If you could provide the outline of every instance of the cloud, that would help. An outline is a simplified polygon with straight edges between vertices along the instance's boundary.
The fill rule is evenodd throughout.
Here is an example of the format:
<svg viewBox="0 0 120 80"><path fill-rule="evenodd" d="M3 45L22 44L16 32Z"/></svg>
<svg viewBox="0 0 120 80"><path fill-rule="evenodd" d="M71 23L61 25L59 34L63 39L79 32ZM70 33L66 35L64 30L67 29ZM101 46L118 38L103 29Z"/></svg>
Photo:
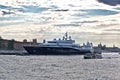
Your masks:
<svg viewBox="0 0 120 80"><path fill-rule="evenodd" d="M48 10L49 8L37 6L29 5L23 5L25 6L21 6L25 9L22 11L26 12L37 13Z"/></svg>
<svg viewBox="0 0 120 80"><path fill-rule="evenodd" d="M113 6L119 5L120 4L120 0L96 0L105 4L107 4Z"/></svg>

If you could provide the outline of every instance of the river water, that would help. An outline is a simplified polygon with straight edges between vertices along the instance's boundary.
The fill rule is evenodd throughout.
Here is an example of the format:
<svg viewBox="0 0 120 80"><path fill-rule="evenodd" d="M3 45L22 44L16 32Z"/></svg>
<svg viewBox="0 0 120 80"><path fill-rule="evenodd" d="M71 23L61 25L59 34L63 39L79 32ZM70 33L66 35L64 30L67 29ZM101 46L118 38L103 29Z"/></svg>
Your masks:
<svg viewBox="0 0 120 80"><path fill-rule="evenodd" d="M115 53L104 53L103 55L103 59L83 59L83 56L78 55L76 56L25 56L7 55L0 55L0 80L120 80L120 55Z"/></svg>

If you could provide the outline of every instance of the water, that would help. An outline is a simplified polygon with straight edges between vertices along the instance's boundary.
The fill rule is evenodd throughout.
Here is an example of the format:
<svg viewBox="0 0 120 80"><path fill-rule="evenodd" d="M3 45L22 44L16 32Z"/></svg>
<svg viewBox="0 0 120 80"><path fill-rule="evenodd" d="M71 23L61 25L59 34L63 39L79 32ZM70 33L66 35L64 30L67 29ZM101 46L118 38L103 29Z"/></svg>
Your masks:
<svg viewBox="0 0 120 80"><path fill-rule="evenodd" d="M103 59L83 59L83 56L46 56L24 56L6 55L0 55L0 80L119 80L120 78L120 59L120 55L116 54L103 54Z"/></svg>

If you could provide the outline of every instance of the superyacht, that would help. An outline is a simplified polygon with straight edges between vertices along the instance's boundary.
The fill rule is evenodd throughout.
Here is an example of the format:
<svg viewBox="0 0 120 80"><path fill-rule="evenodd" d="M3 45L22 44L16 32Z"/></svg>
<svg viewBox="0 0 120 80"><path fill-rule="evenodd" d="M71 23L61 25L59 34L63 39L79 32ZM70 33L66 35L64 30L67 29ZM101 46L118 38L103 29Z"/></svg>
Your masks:
<svg viewBox="0 0 120 80"><path fill-rule="evenodd" d="M32 46L33 45L29 46L24 46L25 50L29 53L27 54L36 55L82 55L88 53L92 53L93 49L93 47L91 43L87 42L88 43L81 46L80 45L75 43L75 40L72 39L70 35L69 37L67 32L66 32L62 39L54 39L51 41L47 41L47 43L44 39L43 43L39 44L40 45Z"/></svg>

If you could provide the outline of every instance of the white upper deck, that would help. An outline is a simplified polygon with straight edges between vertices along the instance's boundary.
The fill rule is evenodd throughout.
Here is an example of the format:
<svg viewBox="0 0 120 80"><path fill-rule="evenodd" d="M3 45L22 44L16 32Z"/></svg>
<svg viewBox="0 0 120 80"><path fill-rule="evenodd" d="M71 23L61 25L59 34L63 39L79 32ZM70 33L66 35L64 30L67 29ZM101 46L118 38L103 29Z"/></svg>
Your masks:
<svg viewBox="0 0 120 80"><path fill-rule="evenodd" d="M68 37L68 33L66 31L65 36L64 35L62 39L57 39L59 40L54 39L53 41L48 41L48 43L68 43L66 44L70 43L69 44L75 43L75 40L72 40L71 36Z"/></svg>
<svg viewBox="0 0 120 80"><path fill-rule="evenodd" d="M81 45L75 43L75 40L72 40L71 36L68 36L68 33L66 31L65 36L64 35L62 39L57 39L59 40L55 39L51 41L47 41L47 44L44 40L43 44L40 45L42 46L49 47L47 46L52 47L69 47L80 48L81 47L83 49L92 49L92 44L88 42L87 42L86 46L85 43L83 46L79 46Z"/></svg>
<svg viewBox="0 0 120 80"><path fill-rule="evenodd" d="M68 36L68 33L66 31L65 36L64 35L62 39L57 39L59 40L55 39L51 41L47 41L47 43L44 42L43 45L46 46L74 46L79 47L80 45L79 44L75 44L75 40L72 40L71 36Z"/></svg>

